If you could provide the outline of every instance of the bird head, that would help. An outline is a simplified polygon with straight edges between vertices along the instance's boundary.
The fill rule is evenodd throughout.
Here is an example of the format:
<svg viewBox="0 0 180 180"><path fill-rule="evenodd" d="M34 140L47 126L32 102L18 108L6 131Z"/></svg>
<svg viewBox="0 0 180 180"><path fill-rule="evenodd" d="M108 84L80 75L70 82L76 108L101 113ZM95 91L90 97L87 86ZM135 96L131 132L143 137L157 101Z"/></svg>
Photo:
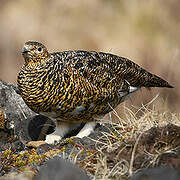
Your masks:
<svg viewBox="0 0 180 180"><path fill-rule="evenodd" d="M36 65L34 66L40 65L44 63L50 58L50 54L47 49L44 45L38 42L30 41L28 41L28 43L27 41L22 49L22 54L25 60L25 66L28 65L26 66L31 66Z"/></svg>

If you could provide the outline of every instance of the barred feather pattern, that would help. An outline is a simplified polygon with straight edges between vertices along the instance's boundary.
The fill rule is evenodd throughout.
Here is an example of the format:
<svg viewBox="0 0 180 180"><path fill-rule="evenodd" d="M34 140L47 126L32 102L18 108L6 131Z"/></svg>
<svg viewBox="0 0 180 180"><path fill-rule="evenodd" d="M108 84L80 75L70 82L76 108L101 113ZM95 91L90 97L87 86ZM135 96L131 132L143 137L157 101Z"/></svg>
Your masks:
<svg viewBox="0 0 180 180"><path fill-rule="evenodd" d="M131 94L130 89L131 87L135 87L138 89L142 87L166 87L171 88L172 86L168 84L168 82L157 76L148 72L133 62L125 58L107 53L91 51L81 51L83 50L58 52L54 53L49 53L45 46L40 43L28 41L25 45L22 51L25 61L24 65L19 73L17 81L20 93L26 104L34 111L38 113L44 113L53 118L68 122L83 122L92 121L96 117L104 115L109 112L118 105L125 100L128 95Z"/></svg>

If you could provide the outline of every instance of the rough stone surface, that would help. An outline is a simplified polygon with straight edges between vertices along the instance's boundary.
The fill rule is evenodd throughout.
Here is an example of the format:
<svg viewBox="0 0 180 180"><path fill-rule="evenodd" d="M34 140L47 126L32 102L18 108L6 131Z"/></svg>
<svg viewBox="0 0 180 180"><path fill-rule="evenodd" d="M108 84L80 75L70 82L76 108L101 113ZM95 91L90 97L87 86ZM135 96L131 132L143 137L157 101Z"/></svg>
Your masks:
<svg viewBox="0 0 180 180"><path fill-rule="evenodd" d="M56 158L52 160L49 160L47 164L41 167L38 175L36 176L35 176L34 180L51 180L49 179L58 180L89 180L89 178L83 170L79 168L75 165L68 161L64 160L61 158Z"/></svg>
<svg viewBox="0 0 180 180"><path fill-rule="evenodd" d="M0 81L0 109L4 112L5 116L5 126L4 131L1 130L2 133L7 132L7 136L9 131L10 131L16 135L17 136L21 130L21 126L20 123L25 119L28 117L35 115L35 113L30 110L26 105L22 99L20 95L17 94L16 89L17 91L16 86L12 85L13 84L8 84L2 81ZM1 133L0 132L0 136L1 137ZM0 141L1 141L3 140L0 138L1 139ZM16 138L15 136L14 138ZM0 142L1 143L3 142Z"/></svg>
<svg viewBox="0 0 180 180"><path fill-rule="evenodd" d="M172 168L166 167L156 167L154 168L144 169L134 175L131 179L132 180L179 180L180 178L180 171L177 170Z"/></svg>

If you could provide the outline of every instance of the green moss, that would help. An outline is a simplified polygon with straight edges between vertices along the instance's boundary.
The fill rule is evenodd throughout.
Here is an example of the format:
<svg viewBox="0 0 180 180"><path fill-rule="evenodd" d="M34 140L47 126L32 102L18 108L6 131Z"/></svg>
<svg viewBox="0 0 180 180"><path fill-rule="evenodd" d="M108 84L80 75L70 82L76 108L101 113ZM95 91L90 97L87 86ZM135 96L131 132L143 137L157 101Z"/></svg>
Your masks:
<svg viewBox="0 0 180 180"><path fill-rule="evenodd" d="M24 151L17 153L13 152L11 149L7 149L9 150L6 150L0 154L0 159L2 166L2 167L6 172L10 170L12 168L14 168L21 171L21 170L27 168L25 167L30 167L34 164L39 165L41 165L44 160L46 159L46 155L42 154L42 155L37 154L37 152L33 149L28 151Z"/></svg>

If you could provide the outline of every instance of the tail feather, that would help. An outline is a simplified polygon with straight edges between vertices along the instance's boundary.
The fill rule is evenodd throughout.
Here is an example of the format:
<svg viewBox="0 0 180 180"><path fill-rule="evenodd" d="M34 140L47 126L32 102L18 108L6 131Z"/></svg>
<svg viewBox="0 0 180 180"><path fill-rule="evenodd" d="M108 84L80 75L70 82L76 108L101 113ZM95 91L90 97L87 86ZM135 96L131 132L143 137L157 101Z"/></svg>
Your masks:
<svg viewBox="0 0 180 180"><path fill-rule="evenodd" d="M171 86L168 82L161 78L153 74L149 73L148 76L147 81L145 81L143 86L146 87L160 87L173 88L173 86Z"/></svg>
<svg viewBox="0 0 180 180"><path fill-rule="evenodd" d="M120 63L116 66L119 67L117 72L120 77L125 79L130 85L130 86L135 87L144 87L148 88L155 87L159 87L174 88L169 83L158 76L149 72L135 63L126 58L120 57L118 61L116 62Z"/></svg>

